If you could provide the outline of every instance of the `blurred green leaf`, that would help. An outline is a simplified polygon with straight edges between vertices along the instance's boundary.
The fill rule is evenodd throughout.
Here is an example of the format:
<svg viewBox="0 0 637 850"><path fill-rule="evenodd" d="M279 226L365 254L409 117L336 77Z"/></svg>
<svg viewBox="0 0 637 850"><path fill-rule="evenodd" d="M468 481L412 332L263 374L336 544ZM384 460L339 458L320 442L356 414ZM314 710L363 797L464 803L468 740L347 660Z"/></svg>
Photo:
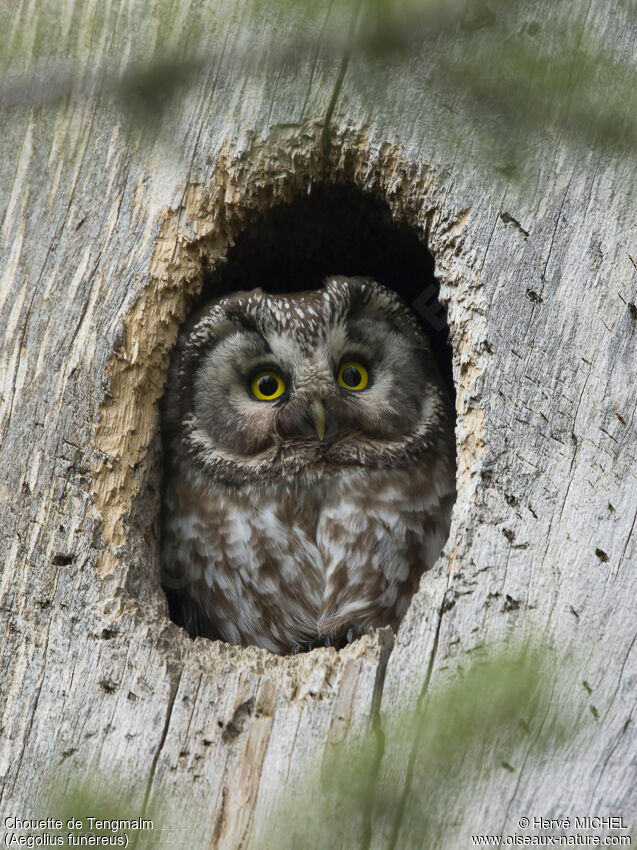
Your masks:
<svg viewBox="0 0 637 850"><path fill-rule="evenodd" d="M514 787L521 769L532 772L544 766L548 757L568 762L569 744L590 719L586 696L573 694L569 687L575 670L555 666L551 652L541 647L513 650L494 647L453 674L439 671L436 679L445 683L427 687L416 710L359 719L359 726L344 725L340 741L328 739L328 750L321 765L308 761L301 776L276 789L272 815L249 846L254 850L306 850L310 847L344 848L361 846L374 829L387 837L388 845L406 849L435 847L459 809L476 810L476 792L487 797L504 782ZM129 784L113 776L99 775L87 781L71 783L69 790L56 794L43 817L57 817L66 825L60 834L67 835L66 822L71 818L82 820L82 826L73 830L74 835L128 835L129 847L154 846L158 847L187 846L190 837L189 824L180 821L181 801L158 797L152 808L145 807L143 817L152 822L152 831L91 825L89 817L114 822L142 817L141 812L133 811L118 789Z"/></svg>
<svg viewBox="0 0 637 850"><path fill-rule="evenodd" d="M400 79L404 76L420 86L442 135L468 136L457 132L457 106L462 105L473 118L472 132L480 157L510 176L522 168L536 147L545 158L551 155L551 147L564 139L575 148L595 148L631 158L637 149L637 66L598 26L588 26L585 7L554 8L549 31L536 16L537 4L528 0L363 0L333 0L329 7L300 0L254 0L232 7L227 4L184 4L158 0L149 7L137 1L117 15L117 6L72 4L62 6L49 0L30 13L30 29L6 8L0 12L0 24L8 35L0 46L0 67L3 71L0 104L6 109L97 95L116 98L133 122L159 121L176 93L196 85L222 63L239 86L241 76L261 74L265 65L293 71L321 46L322 61L337 66L346 54L353 74L359 69L370 105L378 111L401 104ZM242 36L226 57L222 34L233 15L240 16ZM434 66L427 66L426 57L433 50L438 58ZM95 54L109 58L98 68L91 58ZM106 53L102 48L107 41L113 45Z"/></svg>
<svg viewBox="0 0 637 850"><path fill-rule="evenodd" d="M56 840L55 846L119 846L131 848L159 846L161 837L174 837L177 831L165 829L163 816L155 809L145 807L144 814L133 810L120 790L124 785L116 775L102 772L85 779L71 781L69 786L64 792L54 790L46 811L29 816L33 820L41 819L61 822L60 828L51 825L44 829L15 830L15 834L34 837L46 835ZM39 844L32 844L28 846L42 846L41 839ZM109 840L100 843L99 837Z"/></svg>
<svg viewBox="0 0 637 850"><path fill-rule="evenodd" d="M351 734L331 751L321 767L319 779L310 767L303 787L284 793L263 839L262 847L293 848L299 835L315 834L322 824L321 846L340 847L357 846L364 826L397 838L396 829L401 824L399 848L436 847L436 839L461 801L468 805L476 788L483 793L488 784L504 774L515 773L529 760L537 765L548 752L554 756L571 741L580 727L581 708L560 690L558 673L547 650L510 651L494 648L486 656L451 678L446 685L427 692L418 711L382 715L377 724ZM403 816L406 809L410 812L406 824Z"/></svg>

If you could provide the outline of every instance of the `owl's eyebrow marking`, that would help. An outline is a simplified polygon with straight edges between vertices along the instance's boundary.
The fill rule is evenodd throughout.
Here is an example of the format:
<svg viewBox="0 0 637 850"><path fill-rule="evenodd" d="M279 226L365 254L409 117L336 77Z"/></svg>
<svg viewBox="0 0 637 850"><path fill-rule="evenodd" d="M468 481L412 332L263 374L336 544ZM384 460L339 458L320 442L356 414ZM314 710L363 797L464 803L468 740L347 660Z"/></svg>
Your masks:
<svg viewBox="0 0 637 850"><path fill-rule="evenodd" d="M363 317L358 317L347 322L345 328L347 338L349 342L365 346L365 348L374 352L380 351L381 347L378 343L380 328L387 330L387 321L381 318Z"/></svg>
<svg viewBox="0 0 637 850"><path fill-rule="evenodd" d="M238 328L217 340L215 345L209 350L201 362L200 368L208 368L211 364L216 363L218 369L221 364L231 365L233 369L239 364L252 368L267 359L272 359L274 356L265 338L256 331L241 332Z"/></svg>
<svg viewBox="0 0 637 850"><path fill-rule="evenodd" d="M273 356L272 350L265 337L261 335L257 330L246 335L246 352L252 356L263 356L261 355Z"/></svg>
<svg viewBox="0 0 637 850"><path fill-rule="evenodd" d="M242 356L246 356L254 358L266 356L274 356L266 338L255 329L251 329L244 332L237 330L223 338L219 340L217 346L224 355L230 353L234 355L241 351Z"/></svg>

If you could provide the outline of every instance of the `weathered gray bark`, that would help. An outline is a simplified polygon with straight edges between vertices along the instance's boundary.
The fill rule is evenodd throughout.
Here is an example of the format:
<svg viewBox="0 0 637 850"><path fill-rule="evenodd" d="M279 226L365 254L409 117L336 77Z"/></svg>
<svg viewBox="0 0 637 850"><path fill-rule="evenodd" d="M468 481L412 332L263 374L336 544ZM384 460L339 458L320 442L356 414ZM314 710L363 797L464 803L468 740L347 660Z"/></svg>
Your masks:
<svg viewBox="0 0 637 850"><path fill-rule="evenodd" d="M2 117L1 409L0 748L0 813L25 817L46 811L56 793L78 775L114 774L132 816L170 800L175 824L186 822L193 847L235 848L254 843L286 780L292 786L358 721L411 704L479 647L504 637L541 634L565 661L563 685L596 709L569 749L569 760L527 762L473 789L471 809L450 812L444 847L466 847L472 833L513 831L520 815L618 814L633 822L637 808L635 693L637 666L635 491L635 266L629 256L634 213L631 163L598 152L575 156L557 137L532 189L525 194L483 172L470 153L474 119L460 101L437 104L423 82L436 63L435 51L383 73L384 90L369 91L370 68L334 60L321 41L295 71L277 69L276 58L245 78L236 46L254 22L230 1L219 5L215 42L225 59L198 77L153 130L128 130L121 107L105 98L69 100L52 108L17 109ZM253 210L294 198L318 178L349 180L387 200L395 214L428 235L450 320L457 390L458 496L450 538L437 568L426 577L394 644L386 634L365 638L339 653L327 648L289 659L189 638L170 621L158 581L156 532L158 465L157 403L176 331L201 283L203 255L214 267ZM83 59L90 71L122 54L128 37L143 58L156 39L151 18L139 8L134 37L116 0L85 10ZM586 27L611 26L628 47L628 11L621 3L588 12ZM361 814L360 845L387 848L391 834L370 812ZM409 777L388 751L381 752L376 783L406 783ZM12 44L30 30L35 7L25 4L13 10ZM257 23L265 37L279 38L287 23L274 8ZM188 0L179 0L169 17L176 34L191 12ZM395 823L397 848L413 810L407 787L402 823ZM441 129L449 109L458 113L454 131ZM542 3L536 17L550 19L553 4ZM550 24L537 37L551 39Z"/></svg>

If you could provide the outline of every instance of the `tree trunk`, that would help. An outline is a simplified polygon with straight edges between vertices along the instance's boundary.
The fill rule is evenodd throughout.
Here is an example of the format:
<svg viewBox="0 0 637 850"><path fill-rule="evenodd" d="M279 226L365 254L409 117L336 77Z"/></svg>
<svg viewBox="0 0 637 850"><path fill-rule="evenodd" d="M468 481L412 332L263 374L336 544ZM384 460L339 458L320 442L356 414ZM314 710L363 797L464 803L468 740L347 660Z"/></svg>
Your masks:
<svg viewBox="0 0 637 850"><path fill-rule="evenodd" d="M355 813L345 847L400 848L419 802L412 775L383 741L384 717L421 702L450 669L465 665L480 648L503 639L542 635L563 667L560 686L580 695L587 719L564 759L525 760L477 783L462 812L450 802L439 847L468 847L471 834L515 832L520 816L622 815L631 824L637 809L634 712L637 665L635 602L635 349L637 276L627 241L633 207L631 161L592 151L575 156L567 140L556 136L535 163L531 188L516 187L474 155L474 135L490 116L473 112L460 94L434 97L425 82L439 60L435 44L407 63L337 57L325 31L344 10L335 7L310 27L307 53L293 66L264 50L260 67L246 69L245 33L253 29L265 44L296 37L285 8L271 5L255 18L229 0L215 9L214 56L156 119L130 123L140 104L107 96L68 97L53 105L17 107L3 114L1 311L3 328L0 414L2 490L0 797L2 817L45 815L80 776L110 778L132 817L163 810L165 826L187 826L191 847L256 847L284 786L298 787L336 744L370 723L378 739L375 788L398 785L404 804L388 822L370 808ZM426 575L395 640L387 631L364 637L340 652L327 648L288 658L189 637L170 620L158 573L161 450L157 408L175 335L204 281L255 214L306 194L314 182L351 183L388 203L393 215L428 241L448 313L457 409L458 493L449 541L436 568ZM150 58L158 36L146 3L129 12L134 29L115 0L49 18L43 5L22 4L5 27L14 57L75 53L88 75ZM168 10L155 3L168 47L200 13L198 4L180 0ZM591 7L585 27L612 30L629 50L628 11L619 3L612 13ZM535 15L544 24L536 37L550 45L553 4L540 3ZM283 824L275 846L326 846L287 834Z"/></svg>

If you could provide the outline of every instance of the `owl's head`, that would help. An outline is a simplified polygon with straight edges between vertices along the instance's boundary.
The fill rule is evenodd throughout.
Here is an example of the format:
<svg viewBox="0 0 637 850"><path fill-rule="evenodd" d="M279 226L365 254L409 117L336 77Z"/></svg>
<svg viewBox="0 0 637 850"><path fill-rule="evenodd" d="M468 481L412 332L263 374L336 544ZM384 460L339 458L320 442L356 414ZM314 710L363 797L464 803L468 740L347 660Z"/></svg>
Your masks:
<svg viewBox="0 0 637 850"><path fill-rule="evenodd" d="M372 468L404 465L427 454L449 453L450 404L426 337L409 309L394 292L367 278L329 277L321 290L274 296L259 289L223 297L210 304L182 332L173 361L165 403L170 463L188 458L188 468L201 481L213 479L234 483L302 475L324 475L347 467Z"/></svg>

